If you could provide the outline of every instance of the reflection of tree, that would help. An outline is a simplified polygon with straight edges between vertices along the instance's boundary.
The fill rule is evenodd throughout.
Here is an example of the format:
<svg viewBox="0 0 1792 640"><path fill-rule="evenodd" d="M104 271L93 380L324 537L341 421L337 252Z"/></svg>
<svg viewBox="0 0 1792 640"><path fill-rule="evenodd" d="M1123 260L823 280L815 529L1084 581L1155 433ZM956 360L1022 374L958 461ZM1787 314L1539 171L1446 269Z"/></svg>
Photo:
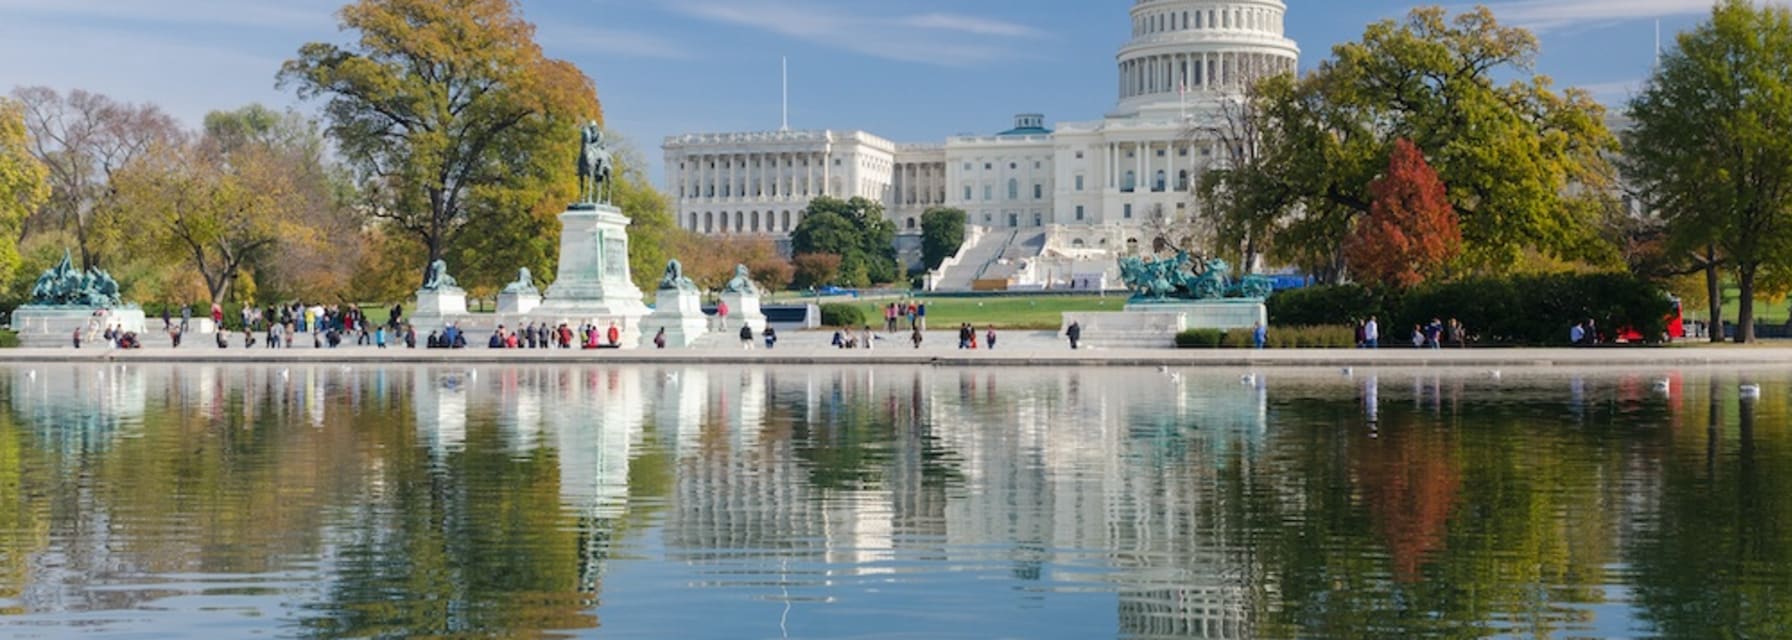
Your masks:
<svg viewBox="0 0 1792 640"><path fill-rule="evenodd" d="M1387 402L1381 413L1382 439L1375 439L1352 402L1289 400L1272 409L1279 419L1273 447L1286 454L1223 486L1245 504L1243 516L1229 524L1254 543L1259 630L1267 637L1480 637L1497 633L1549 635L1586 620L1577 606L1601 601L1600 589L1558 586L1600 584L1600 568L1611 562L1606 546L1615 516L1603 501L1619 489L1602 484L1616 447L1601 439L1627 437L1623 432L1577 433L1544 416L1561 416L1560 408L1540 401L1521 407L1469 397L1440 420L1430 415L1432 408Z"/></svg>
<svg viewBox="0 0 1792 640"><path fill-rule="evenodd" d="M1636 598L1656 633L1665 638L1783 638L1792 627L1792 506L1787 497L1792 495L1792 448L1784 429L1758 430L1759 425L1786 425L1788 411L1781 398L1730 405L1719 397L1716 383L1705 399L1687 403L1686 423L1708 422L1710 430L1691 429L1674 435L1674 455L1667 456L1662 470L1660 507L1645 523L1625 554L1635 570Z"/></svg>
<svg viewBox="0 0 1792 640"><path fill-rule="evenodd" d="M1385 424L1381 439L1365 445L1357 459L1360 490L1366 495L1370 516L1393 557L1395 578L1404 583L1420 582L1419 567L1429 554L1443 548L1448 520L1454 511L1461 482L1459 462L1444 434L1434 429L1419 428L1407 429Z"/></svg>
<svg viewBox="0 0 1792 640"><path fill-rule="evenodd" d="M39 516L48 506L44 496L43 462L36 459L9 411L0 411L0 616L24 613L21 609L7 605L20 599L29 578L29 559L49 544L48 523ZM0 397L5 397L4 389L0 389Z"/></svg>

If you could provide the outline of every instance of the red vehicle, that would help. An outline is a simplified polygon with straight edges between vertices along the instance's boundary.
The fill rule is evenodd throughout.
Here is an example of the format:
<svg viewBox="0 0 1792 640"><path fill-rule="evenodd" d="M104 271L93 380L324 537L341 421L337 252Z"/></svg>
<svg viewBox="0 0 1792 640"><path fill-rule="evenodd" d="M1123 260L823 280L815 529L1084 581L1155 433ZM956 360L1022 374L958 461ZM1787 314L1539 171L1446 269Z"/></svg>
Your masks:
<svg viewBox="0 0 1792 640"><path fill-rule="evenodd" d="M1686 338L1686 334L1681 301L1678 297L1670 297L1672 308L1666 319L1665 336L1667 343ZM1617 337L1620 342L1633 344L1646 342L1645 337L1633 327L1625 327L1619 330Z"/></svg>

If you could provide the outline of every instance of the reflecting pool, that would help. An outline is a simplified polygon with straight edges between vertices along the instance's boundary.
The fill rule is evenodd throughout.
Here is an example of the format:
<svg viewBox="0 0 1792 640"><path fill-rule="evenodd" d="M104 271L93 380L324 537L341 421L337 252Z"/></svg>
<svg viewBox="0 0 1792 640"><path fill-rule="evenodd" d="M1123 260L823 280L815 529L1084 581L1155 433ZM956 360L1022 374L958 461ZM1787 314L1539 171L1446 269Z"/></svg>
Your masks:
<svg viewBox="0 0 1792 640"><path fill-rule="evenodd" d="M642 638L1150 638L1789 637L1792 626L1792 371L1700 369L1646 371L1248 370L646 367L452 367L0 365L0 636L246 637L583 636Z"/></svg>

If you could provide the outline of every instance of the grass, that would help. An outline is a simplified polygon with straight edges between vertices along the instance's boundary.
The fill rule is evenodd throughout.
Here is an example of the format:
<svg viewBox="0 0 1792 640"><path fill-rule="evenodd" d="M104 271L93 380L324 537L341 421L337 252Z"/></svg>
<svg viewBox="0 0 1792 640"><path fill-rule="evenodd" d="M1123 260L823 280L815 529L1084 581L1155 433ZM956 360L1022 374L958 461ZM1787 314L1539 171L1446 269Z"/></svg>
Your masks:
<svg viewBox="0 0 1792 640"><path fill-rule="evenodd" d="M921 299L927 304L927 323L930 330L949 329L967 322L979 328L990 326L1007 330L1056 330L1062 325L1062 313L1094 311L1121 311L1126 303L1125 296L1093 297L1042 296L1038 297L960 298ZM890 300L855 303L865 310L868 321L875 325L882 325L883 310Z"/></svg>

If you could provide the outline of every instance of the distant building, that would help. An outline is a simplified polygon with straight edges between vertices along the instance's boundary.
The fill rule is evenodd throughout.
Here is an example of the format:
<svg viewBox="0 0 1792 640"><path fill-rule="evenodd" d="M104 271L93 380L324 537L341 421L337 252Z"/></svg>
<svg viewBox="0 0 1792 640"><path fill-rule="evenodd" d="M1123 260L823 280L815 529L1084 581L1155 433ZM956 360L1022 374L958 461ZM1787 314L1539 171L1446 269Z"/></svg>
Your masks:
<svg viewBox="0 0 1792 640"><path fill-rule="evenodd" d="M675 197L678 225L699 233L785 235L797 225L808 202L816 196L864 197L882 201L891 220L904 232L918 231L921 213L934 206L965 209L974 228L961 261L944 269L939 288L970 288L973 281L996 280L1014 286L1067 286L1112 262L1111 255L1143 240L1148 227L1191 215L1191 186L1221 158L1212 132L1220 122L1223 106L1259 78L1296 71L1298 44L1284 36L1285 3L1281 0L1138 0L1132 5L1132 38L1118 51L1117 106L1100 120L1062 123L1048 129L1043 114L1018 114L1011 128L989 136L953 136L941 144L897 144L863 131L797 131L679 135L664 143L667 188Z"/></svg>

